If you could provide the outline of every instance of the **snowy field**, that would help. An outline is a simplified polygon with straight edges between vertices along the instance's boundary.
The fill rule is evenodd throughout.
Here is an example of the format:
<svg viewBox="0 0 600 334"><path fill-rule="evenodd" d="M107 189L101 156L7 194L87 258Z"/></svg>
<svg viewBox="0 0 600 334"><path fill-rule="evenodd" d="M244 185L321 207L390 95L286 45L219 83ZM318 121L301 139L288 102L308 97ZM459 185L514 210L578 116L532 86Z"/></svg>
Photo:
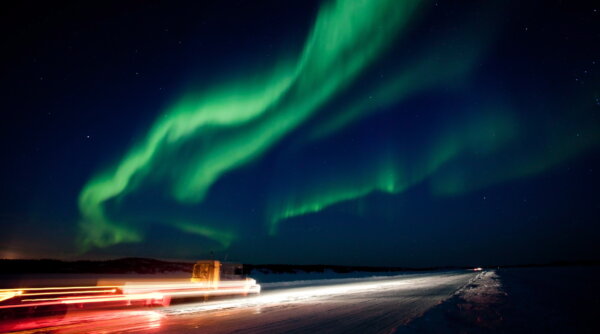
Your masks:
<svg viewBox="0 0 600 334"><path fill-rule="evenodd" d="M274 274L252 275L262 281L263 292L260 296L174 305L168 308L105 310L71 312L63 319L42 318L2 324L0 330L33 333L312 333L600 333L600 328L595 320L600 309L600 300L596 291L599 267L566 267L562 268L534 268L487 270L482 272L462 271L436 272L400 275L364 273L345 274L325 273Z"/></svg>

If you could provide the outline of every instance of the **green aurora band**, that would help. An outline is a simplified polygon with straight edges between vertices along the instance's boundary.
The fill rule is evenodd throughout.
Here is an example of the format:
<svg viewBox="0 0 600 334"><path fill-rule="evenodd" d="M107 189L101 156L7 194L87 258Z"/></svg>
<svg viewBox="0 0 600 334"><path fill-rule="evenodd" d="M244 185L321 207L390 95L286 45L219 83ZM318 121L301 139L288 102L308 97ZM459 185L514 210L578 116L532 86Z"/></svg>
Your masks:
<svg viewBox="0 0 600 334"><path fill-rule="evenodd" d="M426 179L437 171L448 162L462 155L474 152L491 152L511 142L516 135L515 120L508 111L493 111L483 113L479 117L459 122L459 126L450 127L441 131L437 138L428 144L420 156L405 157L398 150L391 150L380 159L367 159L371 162L367 169L361 166L360 171L356 171L350 166L346 167L333 175L329 175L316 183L309 181L300 186L296 186L291 196L285 197L277 197L277 203L271 205L270 234L275 234L278 222L293 217L316 212L335 204L365 196L376 191L392 194L398 194ZM402 161L411 161L410 165L403 164Z"/></svg>
<svg viewBox="0 0 600 334"><path fill-rule="evenodd" d="M117 164L92 178L84 187L79 198L81 217L81 245L84 250L143 240L144 219L135 224L127 219L113 217L111 207L146 184L166 185L168 195L179 204L193 206L205 201L212 185L227 173L255 161L298 128L305 127L286 149L286 154L300 156L306 147L332 137L374 113L428 91L447 88L459 90L476 68L492 39L494 23L465 21L462 28L438 36L413 56L401 61L383 78L345 99L336 99L349 91L388 49L398 45L399 36L416 15L419 1L373 0L340 0L327 2L322 6L305 44L296 59L285 59L272 69L199 93L188 94L156 120L146 137L129 150ZM283 191L267 189L266 212L261 213L267 234L276 235L280 223L291 218L319 212L340 203L359 199L377 192L396 195L426 181L434 196L455 196L500 182L539 173L598 145L600 131L594 121L585 120L586 106L562 106L574 111L574 124L569 127L556 120L539 137L548 141L531 145L515 151L514 147L532 141L526 129L539 128L535 121L522 119L509 100L502 103L490 102L477 106L466 115L460 114L435 130L430 138L410 138L374 157L362 158L360 164L339 163L330 171L302 170L300 183L288 184L285 173L275 182ZM185 232L201 236L227 249L238 237L239 230L216 219L195 219L162 215L163 223ZM573 137L575 127L582 136Z"/></svg>
<svg viewBox="0 0 600 334"><path fill-rule="evenodd" d="M85 249L91 246L104 247L123 242L136 242L142 240L141 231L109 218L105 208L107 202L131 192L144 178L157 177L169 179L173 184L172 195L181 202L196 203L202 200L209 188L221 175L258 157L281 138L311 116L321 106L343 89L380 55L408 22L416 8L418 1L370 0L342 0L324 3L308 39L295 66L277 71L262 82L242 81L207 95L186 97L156 121L145 140L132 148L116 166L90 180L84 187L79 198L79 206L82 216L81 226L83 233L80 245ZM182 149L186 141L202 139L205 135L219 138L200 148L196 148L183 168L171 172L153 171L153 167L160 164L161 157ZM205 233L207 237L219 238L219 234Z"/></svg>

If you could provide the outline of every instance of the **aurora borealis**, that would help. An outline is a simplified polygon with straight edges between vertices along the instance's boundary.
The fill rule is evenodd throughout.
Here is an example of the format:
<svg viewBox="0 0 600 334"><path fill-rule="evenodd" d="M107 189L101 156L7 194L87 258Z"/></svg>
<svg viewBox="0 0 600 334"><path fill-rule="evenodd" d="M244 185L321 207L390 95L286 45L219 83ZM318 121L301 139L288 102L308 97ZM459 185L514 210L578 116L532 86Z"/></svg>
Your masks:
<svg viewBox="0 0 600 334"><path fill-rule="evenodd" d="M596 51L598 10L586 3L545 3L542 16L535 4L495 1L454 4L442 1L330 0L283 3L268 1L257 3L188 4L179 8L165 2L118 6L96 14L75 3L48 13L34 12L29 20L47 19L18 28L13 37L8 90L12 125L2 125L8 160L3 178L2 224L8 232L0 239L2 256L140 256L195 259L213 255L249 262L409 265L415 266L592 259L599 255L595 244L600 241L597 168L600 139L600 57ZM16 18L29 10L26 5L13 8ZM32 41L22 48L23 36ZM571 24L554 25L558 19Z"/></svg>

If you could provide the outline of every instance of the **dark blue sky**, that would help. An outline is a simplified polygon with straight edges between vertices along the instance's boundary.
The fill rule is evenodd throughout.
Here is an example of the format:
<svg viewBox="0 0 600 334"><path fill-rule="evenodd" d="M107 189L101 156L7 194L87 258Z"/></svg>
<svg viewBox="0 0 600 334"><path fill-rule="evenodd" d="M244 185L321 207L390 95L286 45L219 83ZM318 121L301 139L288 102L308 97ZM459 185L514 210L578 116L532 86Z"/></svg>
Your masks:
<svg viewBox="0 0 600 334"><path fill-rule="evenodd" d="M2 59L2 163L0 167L0 257L98 258L136 256L197 260L215 253L219 258L255 263L311 263L414 266L498 264L598 259L600 242L598 180L600 129L600 7L585 1L518 1L466 2L318 1L125 2L114 4L24 2L3 6L1 23L4 43Z"/></svg>

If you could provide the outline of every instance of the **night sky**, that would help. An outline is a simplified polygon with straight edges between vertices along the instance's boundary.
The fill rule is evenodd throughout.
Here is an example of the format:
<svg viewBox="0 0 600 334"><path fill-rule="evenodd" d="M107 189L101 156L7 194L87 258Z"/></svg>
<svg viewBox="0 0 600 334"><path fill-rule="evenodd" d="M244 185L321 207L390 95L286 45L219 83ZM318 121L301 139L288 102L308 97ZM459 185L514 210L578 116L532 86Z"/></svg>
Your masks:
<svg viewBox="0 0 600 334"><path fill-rule="evenodd" d="M210 256L249 263L276 263L417 266L509 264L600 259L600 5L591 1L441 1L386 0L290 1L224 1L20 2L2 6L2 95L0 187L0 258L107 258L135 256L193 260Z"/></svg>

